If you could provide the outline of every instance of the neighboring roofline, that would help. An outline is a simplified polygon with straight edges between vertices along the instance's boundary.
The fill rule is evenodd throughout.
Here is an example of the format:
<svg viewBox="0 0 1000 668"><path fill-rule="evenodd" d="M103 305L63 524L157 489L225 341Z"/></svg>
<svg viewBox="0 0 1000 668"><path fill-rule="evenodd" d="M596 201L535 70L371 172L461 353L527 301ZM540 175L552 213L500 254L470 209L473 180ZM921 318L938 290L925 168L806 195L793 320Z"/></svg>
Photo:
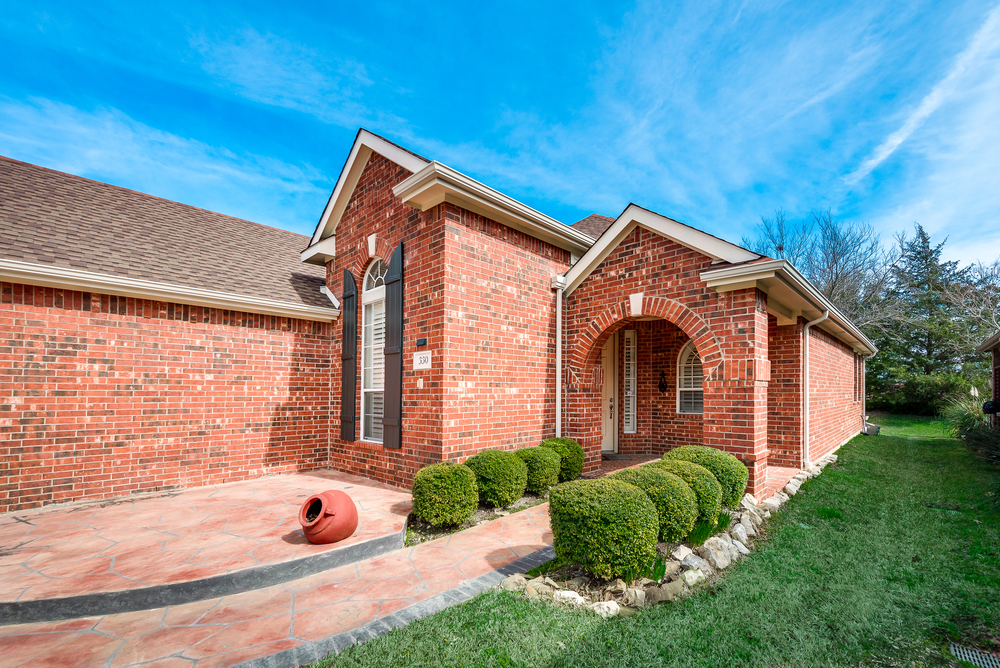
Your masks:
<svg viewBox="0 0 1000 668"><path fill-rule="evenodd" d="M756 287L768 294L768 310L779 319L779 324L792 324L800 314L808 319L814 319L828 309L830 317L818 326L842 340L846 337L857 351L871 356L879 351L872 341L820 292L787 260L777 259L768 261L703 271L699 276L709 287L721 292L752 287ZM810 311L815 314L811 317L806 313Z"/></svg>
<svg viewBox="0 0 1000 668"><path fill-rule="evenodd" d="M979 346L976 349L977 352L983 353L988 352L999 345L1000 345L1000 330Z"/></svg>
<svg viewBox="0 0 1000 668"><path fill-rule="evenodd" d="M417 172L428 164L428 160L365 129L360 128L333 190L310 241L310 246L334 234L353 191L372 153L376 153L412 172Z"/></svg>
<svg viewBox="0 0 1000 668"><path fill-rule="evenodd" d="M443 202L449 202L524 232L534 237L574 253L583 253L594 243L591 237L544 214L437 161L432 162L393 188L394 195L410 206L425 211Z"/></svg>
<svg viewBox="0 0 1000 668"><path fill-rule="evenodd" d="M0 281L82 291L108 293L122 296L249 312L314 321L332 321L339 317L340 310L246 295L207 290L178 285L143 280L53 266L4 259L0 258Z"/></svg>
<svg viewBox="0 0 1000 668"><path fill-rule="evenodd" d="M630 203L573 267L565 273L566 282L565 295L571 294L636 227L640 226L716 260L734 263L758 259L760 255L685 224L634 204Z"/></svg>

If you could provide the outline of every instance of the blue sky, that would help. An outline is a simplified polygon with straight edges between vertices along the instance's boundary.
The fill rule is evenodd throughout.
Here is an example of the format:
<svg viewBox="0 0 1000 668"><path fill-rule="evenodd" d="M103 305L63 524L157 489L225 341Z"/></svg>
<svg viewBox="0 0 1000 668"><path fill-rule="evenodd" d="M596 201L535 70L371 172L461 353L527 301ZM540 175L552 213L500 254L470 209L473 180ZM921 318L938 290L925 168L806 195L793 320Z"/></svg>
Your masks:
<svg viewBox="0 0 1000 668"><path fill-rule="evenodd" d="M781 2L569 3L561 7L536 3L192 3L179 0L168 3L6 3L0 29L0 154L306 234L312 232L360 125L472 176L568 224L594 212L615 216L631 201L737 242L777 207L793 218L829 206L838 217L870 221L888 238L920 221L936 241L949 237L945 256L967 262L1000 257L1000 6L997 1L785 3Z"/></svg>

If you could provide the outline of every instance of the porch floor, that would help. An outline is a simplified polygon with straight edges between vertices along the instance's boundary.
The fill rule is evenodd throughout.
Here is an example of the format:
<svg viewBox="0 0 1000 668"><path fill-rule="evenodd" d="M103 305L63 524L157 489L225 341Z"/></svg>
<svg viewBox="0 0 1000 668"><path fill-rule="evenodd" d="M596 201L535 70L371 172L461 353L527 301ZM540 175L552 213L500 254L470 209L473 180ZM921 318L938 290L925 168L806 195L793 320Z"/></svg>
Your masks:
<svg viewBox="0 0 1000 668"><path fill-rule="evenodd" d="M398 534L398 543L387 549L400 548L411 498L406 491L340 472L320 470L139 497L59 506L0 515L0 603L36 601L110 592L127 592L159 585L188 583L226 574L235 576L265 566L285 564ZM333 545L312 545L304 538L297 518L300 505L309 495L329 489L341 489L350 495L359 507L359 526L354 535Z"/></svg>

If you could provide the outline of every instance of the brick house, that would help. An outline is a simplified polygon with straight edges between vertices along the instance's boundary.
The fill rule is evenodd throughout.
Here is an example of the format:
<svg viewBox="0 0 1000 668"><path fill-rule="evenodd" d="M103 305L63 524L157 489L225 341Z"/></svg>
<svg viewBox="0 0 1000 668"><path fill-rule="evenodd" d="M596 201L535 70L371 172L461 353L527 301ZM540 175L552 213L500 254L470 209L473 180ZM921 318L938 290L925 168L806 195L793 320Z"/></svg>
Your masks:
<svg viewBox="0 0 1000 668"><path fill-rule="evenodd" d="M992 336L977 347L977 352L984 353L990 353L991 357L991 389L992 393L991 400L996 404L1000 399L1000 331ZM991 418L993 427L1000 429L1000 414L994 413Z"/></svg>
<svg viewBox="0 0 1000 668"><path fill-rule="evenodd" d="M357 137L313 236L309 238L7 159L0 159L0 324L6 339L0 346L0 421L0 510L235 480L272 473L328 466L405 487L424 464L464 458L484 448L517 448L558 434L576 439L586 448L585 475L597 473L602 453L659 453L682 443L703 443L732 452L751 467L750 492L762 495L767 466L802 467L859 433L863 424L864 360L876 348L787 262L764 257L634 204L616 218L593 215L569 227L438 162L429 161L362 129Z"/></svg>

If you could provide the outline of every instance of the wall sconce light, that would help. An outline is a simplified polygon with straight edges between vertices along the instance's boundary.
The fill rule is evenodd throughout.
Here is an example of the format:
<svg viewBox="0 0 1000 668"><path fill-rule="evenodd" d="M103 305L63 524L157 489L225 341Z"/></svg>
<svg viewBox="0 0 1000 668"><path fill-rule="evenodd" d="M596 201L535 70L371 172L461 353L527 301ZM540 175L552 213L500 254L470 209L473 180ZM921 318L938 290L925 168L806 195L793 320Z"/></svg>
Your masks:
<svg viewBox="0 0 1000 668"><path fill-rule="evenodd" d="M667 380L665 375L665 371L661 370L660 379L659 378L658 388L661 393L665 393L668 389L668 385Z"/></svg>

